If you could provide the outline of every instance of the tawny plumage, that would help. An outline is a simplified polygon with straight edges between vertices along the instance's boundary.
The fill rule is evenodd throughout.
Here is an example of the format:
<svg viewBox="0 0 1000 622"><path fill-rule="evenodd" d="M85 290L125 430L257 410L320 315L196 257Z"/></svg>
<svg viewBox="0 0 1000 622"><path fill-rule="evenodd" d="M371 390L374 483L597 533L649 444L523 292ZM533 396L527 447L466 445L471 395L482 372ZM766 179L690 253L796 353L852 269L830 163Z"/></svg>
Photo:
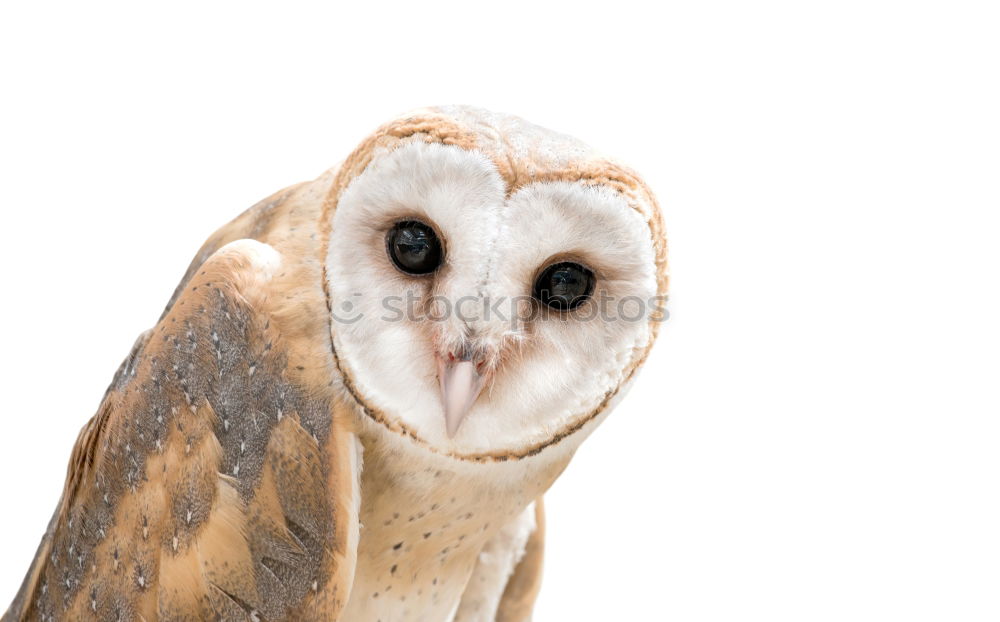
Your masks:
<svg viewBox="0 0 1000 622"><path fill-rule="evenodd" d="M573 140L509 117L465 107L423 110L380 127L338 169L269 197L214 234L199 251L155 327L143 334L117 372L96 415L82 430L71 458L63 495L20 590L3 620L494 620L527 621L540 586L543 524L540 497L565 468L577 446L611 410L643 361L656 333L660 309L631 322L578 317L603 295L660 301L666 289L665 247L656 203L638 176ZM511 317L381 318L374 312L402 292L483 301L512 298ZM592 288L554 301L536 282L555 273L557 288ZM418 296L414 306L428 312L436 304ZM537 315L546 303L558 317Z"/></svg>

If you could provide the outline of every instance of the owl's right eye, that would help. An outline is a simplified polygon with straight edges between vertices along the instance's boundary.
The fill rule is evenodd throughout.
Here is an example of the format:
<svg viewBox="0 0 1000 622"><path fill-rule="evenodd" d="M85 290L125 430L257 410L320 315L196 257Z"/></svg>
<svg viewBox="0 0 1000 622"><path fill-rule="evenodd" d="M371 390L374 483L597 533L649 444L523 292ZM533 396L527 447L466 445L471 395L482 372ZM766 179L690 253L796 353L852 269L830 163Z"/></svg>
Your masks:
<svg viewBox="0 0 1000 622"><path fill-rule="evenodd" d="M443 251L439 238L430 226L419 221L410 220L396 223L388 232L386 236L387 251L391 260L402 271L408 274L419 275L431 273L439 267L443 259Z"/></svg>

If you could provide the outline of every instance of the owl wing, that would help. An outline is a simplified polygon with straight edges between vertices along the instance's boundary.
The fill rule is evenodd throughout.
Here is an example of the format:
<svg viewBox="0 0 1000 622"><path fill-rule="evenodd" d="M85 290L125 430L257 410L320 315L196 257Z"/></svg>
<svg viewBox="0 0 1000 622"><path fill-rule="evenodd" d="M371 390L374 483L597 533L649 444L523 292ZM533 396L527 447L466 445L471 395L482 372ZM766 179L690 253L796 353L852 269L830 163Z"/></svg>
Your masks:
<svg viewBox="0 0 1000 622"><path fill-rule="evenodd" d="M141 336L116 375L93 419L83 428L73 451L63 495L23 585L3 620L337 620L353 579L357 528L359 451L343 405L335 398L327 312L319 283L305 270L264 243L241 239L214 252L189 278L155 328Z"/></svg>
<svg viewBox="0 0 1000 622"><path fill-rule="evenodd" d="M543 501L540 497L534 504L535 528L531 533L525 545L524 553L507 582L497 611L496 622L530 622L535 602L541 586L543 563L545 524Z"/></svg>
<svg viewBox="0 0 1000 622"><path fill-rule="evenodd" d="M540 497L519 516L503 527L484 546L462 596L459 607L454 618L455 622L470 622L484 620L499 622L528 622L531 618L534 605L541 583L544 540L544 510Z"/></svg>

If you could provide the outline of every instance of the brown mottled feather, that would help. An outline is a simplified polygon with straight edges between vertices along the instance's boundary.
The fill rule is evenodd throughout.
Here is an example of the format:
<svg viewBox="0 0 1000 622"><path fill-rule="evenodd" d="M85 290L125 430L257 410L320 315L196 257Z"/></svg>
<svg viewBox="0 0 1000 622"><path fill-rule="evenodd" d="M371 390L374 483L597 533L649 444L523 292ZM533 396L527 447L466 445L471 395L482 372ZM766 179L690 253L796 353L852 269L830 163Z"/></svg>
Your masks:
<svg viewBox="0 0 1000 622"><path fill-rule="evenodd" d="M311 217L296 210L295 188L245 214L205 245L221 247L232 237L255 235L286 251L274 276L269 278L242 246L213 249L196 260L157 327L143 335L119 370L94 418L83 428L73 452L62 499L22 587L3 620L335 620L352 584L356 529L356 447L344 407L335 400L325 303L316 252L282 236L290 219ZM280 222L271 236L268 225Z"/></svg>

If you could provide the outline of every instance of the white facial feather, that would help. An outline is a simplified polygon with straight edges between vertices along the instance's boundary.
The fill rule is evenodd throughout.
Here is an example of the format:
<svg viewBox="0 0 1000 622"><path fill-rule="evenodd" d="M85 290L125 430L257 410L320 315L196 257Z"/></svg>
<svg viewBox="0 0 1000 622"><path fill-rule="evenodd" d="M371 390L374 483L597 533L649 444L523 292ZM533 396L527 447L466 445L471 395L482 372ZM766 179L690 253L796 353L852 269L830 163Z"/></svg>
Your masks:
<svg viewBox="0 0 1000 622"><path fill-rule="evenodd" d="M405 425L437 449L467 454L517 450L542 442L593 412L620 383L637 350L645 347L651 334L647 315L649 301L656 293L654 253L649 229L642 216L612 189L569 182L537 182L523 187L509 197L494 163L482 154L452 146L411 142L391 151L378 154L342 195L333 217L327 272L334 314L333 333L338 355L364 400L390 420ZM498 348L494 374L453 439L446 434L434 356L471 336L478 345ZM434 227L445 246L445 263L436 273L417 277L400 273L387 256L385 234L394 223L415 218ZM567 258L589 267L597 276L594 296L572 314L554 312L530 300L534 279L543 267ZM431 296L446 300L452 312L443 320L404 316L407 295L418 301L413 310L428 311ZM484 317L484 302L497 304L504 317ZM528 319L524 314L540 308L548 313ZM456 302L462 301L463 315L453 313Z"/></svg>

